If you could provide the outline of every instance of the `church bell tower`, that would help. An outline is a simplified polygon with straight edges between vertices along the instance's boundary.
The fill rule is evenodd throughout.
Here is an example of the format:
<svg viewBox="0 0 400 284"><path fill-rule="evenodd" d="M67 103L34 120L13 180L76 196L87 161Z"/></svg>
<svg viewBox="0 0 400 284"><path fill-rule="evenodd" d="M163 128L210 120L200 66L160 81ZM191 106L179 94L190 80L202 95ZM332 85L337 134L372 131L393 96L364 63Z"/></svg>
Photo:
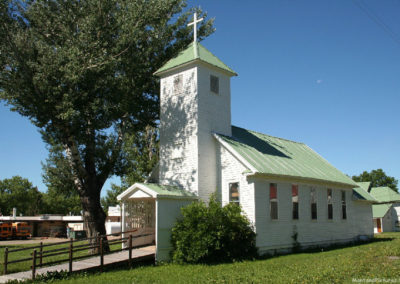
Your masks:
<svg viewBox="0 0 400 284"><path fill-rule="evenodd" d="M177 186L196 194L202 199L207 201L210 194L216 191L218 182L217 177L217 143L213 135L215 133L231 136L231 118L230 77L238 75L198 42L196 36L197 23L203 19L197 19L195 13L194 20L190 25L194 25L194 42L154 73L160 77L160 146L159 183Z"/></svg>

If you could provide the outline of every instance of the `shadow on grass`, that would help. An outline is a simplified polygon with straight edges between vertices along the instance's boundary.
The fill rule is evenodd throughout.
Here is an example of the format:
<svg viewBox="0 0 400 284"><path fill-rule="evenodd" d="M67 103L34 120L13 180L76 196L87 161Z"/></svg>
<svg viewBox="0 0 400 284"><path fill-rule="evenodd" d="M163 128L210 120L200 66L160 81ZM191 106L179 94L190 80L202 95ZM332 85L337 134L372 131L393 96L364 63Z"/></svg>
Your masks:
<svg viewBox="0 0 400 284"><path fill-rule="evenodd" d="M326 245L327 246L316 246L304 248L300 247L295 249L289 250L284 253L274 252L276 253L262 255L257 258L259 260L272 259L270 258L278 257L284 255L306 253L318 253L337 250L338 249L348 248L367 245L369 244L383 242L393 241L396 238L384 237L374 238L364 241L355 241L346 243Z"/></svg>
<svg viewBox="0 0 400 284"><path fill-rule="evenodd" d="M290 255L306 253L310 253L311 254L332 251L345 248L349 248L353 247L362 246L374 243L394 241L393 240L397 238L387 237L375 237L371 239L363 241L356 241L338 244L334 244L323 246L318 246L303 248L301 246L293 248L283 252L276 251L269 253L250 258L244 258L239 260L227 261L222 260L213 262L202 262L196 264L202 265L213 266L222 264L226 264L238 262L249 261L262 260L271 259L282 256L286 255ZM197 265L194 263L189 263L187 264L180 264L183 265Z"/></svg>

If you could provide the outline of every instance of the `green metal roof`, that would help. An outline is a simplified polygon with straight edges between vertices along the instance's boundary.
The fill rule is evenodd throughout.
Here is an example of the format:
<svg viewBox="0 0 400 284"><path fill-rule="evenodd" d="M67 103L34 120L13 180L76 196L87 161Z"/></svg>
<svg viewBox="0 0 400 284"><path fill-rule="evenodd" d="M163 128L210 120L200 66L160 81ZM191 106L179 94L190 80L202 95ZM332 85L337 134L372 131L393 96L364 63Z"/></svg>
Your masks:
<svg viewBox="0 0 400 284"><path fill-rule="evenodd" d="M400 201L400 194L388 187L374 187L372 188L371 189L370 194L377 200L380 202L389 202Z"/></svg>
<svg viewBox="0 0 400 284"><path fill-rule="evenodd" d="M198 42L194 43L191 43L185 50L181 51L178 55L171 59L153 74L158 75L163 72L168 70L196 60L199 60L207 63L226 71L232 75L237 75L236 73L219 59Z"/></svg>
<svg viewBox="0 0 400 284"><path fill-rule="evenodd" d="M393 205L389 203L390 204L376 204L372 205L373 214L373 218L383 218L391 207Z"/></svg>
<svg viewBox="0 0 400 284"><path fill-rule="evenodd" d="M163 185L152 183L137 183L144 186L155 192L159 195L167 196L171 196L190 197L197 197L192 193L181 188L174 186L167 185Z"/></svg>
<svg viewBox="0 0 400 284"><path fill-rule="evenodd" d="M377 202L377 200L373 198L363 186L361 186L359 182L356 183L360 185L360 187L356 188L353 189L353 197L358 200L362 200L366 201Z"/></svg>
<svg viewBox="0 0 400 284"><path fill-rule="evenodd" d="M358 185L366 191L368 192L368 190L371 184L371 182L356 182Z"/></svg>
<svg viewBox="0 0 400 284"><path fill-rule="evenodd" d="M324 159L305 144L287 140L232 126L232 137L217 135L230 146L255 169L256 173L283 176L311 179L349 185L357 188L357 184L350 178L335 168Z"/></svg>

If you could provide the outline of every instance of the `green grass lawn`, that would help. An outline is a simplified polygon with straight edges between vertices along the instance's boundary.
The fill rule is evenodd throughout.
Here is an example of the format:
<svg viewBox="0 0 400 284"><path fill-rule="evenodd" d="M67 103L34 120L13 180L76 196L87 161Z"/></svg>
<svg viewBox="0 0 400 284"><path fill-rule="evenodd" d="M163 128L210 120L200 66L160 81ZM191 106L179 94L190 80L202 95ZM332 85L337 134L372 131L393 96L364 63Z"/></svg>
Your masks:
<svg viewBox="0 0 400 284"><path fill-rule="evenodd" d="M11 273L29 270L31 270L32 260L13 264L9 264L7 270L8 270L8 274ZM16 252L10 252L8 256L8 261L18 260L16 259L30 258L33 250L29 248L29 250L20 251ZM47 257L43 258L44 267L46 263L60 260L69 259L68 251L61 255ZM5 246L0 246L0 275L3 275L4 269L4 254ZM50 250L65 248L69 248L69 243L65 244L59 244L52 246L42 248L44 252ZM40 245L38 244L30 244L28 245L19 245L7 246L9 250L12 250L20 248L28 248ZM89 250L83 250L72 254L75 256L82 256L86 255L90 257ZM121 248L121 244L113 244L111 247L112 250L116 250ZM86 241L81 241L77 242L74 242L74 246L81 245L89 243ZM37 264L39 264L39 260L37 260ZM39 250L37 247L37 253Z"/></svg>
<svg viewBox="0 0 400 284"><path fill-rule="evenodd" d="M360 279L387 279L400 281L400 233L385 233L376 237L374 242L366 244L323 251L302 253L273 257L268 259L216 265L182 265L168 264L155 266L151 265L138 267L131 269L121 269L100 274L91 274L77 275L65 280L55 281L51 283L174 283L308 283L341 283L346 282L351 283L353 278Z"/></svg>

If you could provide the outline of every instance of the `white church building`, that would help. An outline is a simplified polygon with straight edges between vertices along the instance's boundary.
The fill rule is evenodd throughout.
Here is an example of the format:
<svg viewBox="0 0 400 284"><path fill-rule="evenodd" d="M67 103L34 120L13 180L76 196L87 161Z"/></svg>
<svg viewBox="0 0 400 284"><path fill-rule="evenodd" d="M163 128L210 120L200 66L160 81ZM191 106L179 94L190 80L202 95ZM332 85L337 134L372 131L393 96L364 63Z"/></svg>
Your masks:
<svg viewBox="0 0 400 284"><path fill-rule="evenodd" d="M239 204L256 231L256 244L261 253L289 250L297 243L304 247L324 245L354 241L360 238L373 236L372 203L352 190L359 186L305 144L271 136L231 125L231 100L230 79L237 74L198 42L194 42L154 73L160 77L160 151L159 164L153 171L147 183L136 183L118 196L122 206L122 231L129 231L135 229L137 233L152 233L156 249L156 260L167 260L171 249L170 236L171 228L179 216L182 207L196 200L208 201L211 194L216 192L223 205L232 202Z"/></svg>

